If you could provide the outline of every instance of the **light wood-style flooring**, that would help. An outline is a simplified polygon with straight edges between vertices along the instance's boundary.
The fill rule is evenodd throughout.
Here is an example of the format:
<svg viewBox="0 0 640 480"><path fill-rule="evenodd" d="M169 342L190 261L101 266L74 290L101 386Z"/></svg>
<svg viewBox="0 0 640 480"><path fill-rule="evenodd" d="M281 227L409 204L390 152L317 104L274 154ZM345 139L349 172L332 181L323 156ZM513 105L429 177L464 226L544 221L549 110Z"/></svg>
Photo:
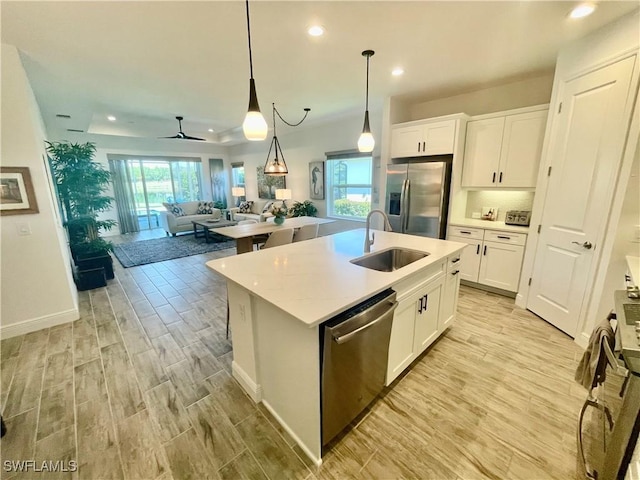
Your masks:
<svg viewBox="0 0 640 480"><path fill-rule="evenodd" d="M512 299L465 287L461 289L458 318L454 326L357 420L325 456L322 468L316 468L262 406L253 404L230 375L232 344L225 339L226 289L224 281L204 266L206 260L236 253L233 249L127 269L116 268L116 278L105 288L80 293L81 318L75 322L1 341L0 404L9 432L0 442L2 466L6 460L76 460L80 469L75 473L11 474L2 469L2 478L155 479L255 478L264 479L408 479L576 479L575 418L586 393L572 378L582 351L571 339L530 313L515 307Z"/></svg>

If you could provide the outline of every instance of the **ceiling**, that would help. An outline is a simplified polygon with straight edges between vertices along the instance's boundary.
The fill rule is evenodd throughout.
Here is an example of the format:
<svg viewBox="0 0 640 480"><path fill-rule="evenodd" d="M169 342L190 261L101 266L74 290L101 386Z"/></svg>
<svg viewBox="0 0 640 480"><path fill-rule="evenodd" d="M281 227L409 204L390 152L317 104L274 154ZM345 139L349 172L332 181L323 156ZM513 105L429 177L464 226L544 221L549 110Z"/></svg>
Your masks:
<svg viewBox="0 0 640 480"><path fill-rule="evenodd" d="M576 2L538 1L513 2L455 1L325 1L253 1L250 6L254 72L260 106L270 126L272 101L288 122L298 122L305 106L312 109L305 126L359 113L364 110L366 61L361 52L366 49L376 50L370 64L370 103L379 108L389 95L421 102L552 70L560 47L639 7L638 1L600 3L593 16L573 21L566 16ZM240 127L247 109L249 70L245 5L243 1L145 1L61 2L1 1L0 6L2 42L18 47L50 136L58 136L70 128L98 134L153 138L174 135L179 130L175 115L184 115L183 132L228 146L242 140ZM310 37L305 30L317 22L327 29L323 37ZM401 65L406 74L394 78L390 70ZM106 119L109 114L118 118L114 123ZM72 118L56 118L59 113Z"/></svg>

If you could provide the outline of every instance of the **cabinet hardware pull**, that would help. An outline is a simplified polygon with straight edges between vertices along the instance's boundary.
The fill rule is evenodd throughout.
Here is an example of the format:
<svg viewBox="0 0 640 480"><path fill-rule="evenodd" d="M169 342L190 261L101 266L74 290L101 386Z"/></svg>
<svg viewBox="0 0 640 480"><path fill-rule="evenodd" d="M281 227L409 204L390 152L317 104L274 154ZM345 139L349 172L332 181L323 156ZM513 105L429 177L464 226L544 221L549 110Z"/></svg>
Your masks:
<svg viewBox="0 0 640 480"><path fill-rule="evenodd" d="M496 177L496 172L493 172L492 183L495 183Z"/></svg>
<svg viewBox="0 0 640 480"><path fill-rule="evenodd" d="M420 150L421 146L421 144L422 143L418 142L418 152L422 151Z"/></svg>
<svg viewBox="0 0 640 480"><path fill-rule="evenodd" d="M485 244L483 251L483 255L485 255L486 257L487 247Z"/></svg>
<svg viewBox="0 0 640 480"><path fill-rule="evenodd" d="M423 152L426 152L426 142L423 142Z"/></svg>
<svg viewBox="0 0 640 480"><path fill-rule="evenodd" d="M477 251L476 254L479 254L480 249L480 245L478 243L477 247Z"/></svg>
<svg viewBox="0 0 640 480"><path fill-rule="evenodd" d="M499 177L499 183L503 182L502 181L503 174L504 173L500 172Z"/></svg>
<svg viewBox="0 0 640 480"><path fill-rule="evenodd" d="M453 260L452 259L452 263L458 263L456 262L460 261L460 257L457 258Z"/></svg>
<svg viewBox="0 0 640 480"><path fill-rule="evenodd" d="M504 236L498 235L497 238L509 240L512 238L508 236Z"/></svg>
<svg viewBox="0 0 640 480"><path fill-rule="evenodd" d="M469 231L461 231L458 233L463 234L471 234L471 232Z"/></svg>
<svg viewBox="0 0 640 480"><path fill-rule="evenodd" d="M425 311L427 310L427 295L425 294L424 296L419 299L419 306L418 313L421 314Z"/></svg>
<svg viewBox="0 0 640 480"><path fill-rule="evenodd" d="M454 275L453 276L457 275L459 272L459 270L456 270L450 274Z"/></svg>

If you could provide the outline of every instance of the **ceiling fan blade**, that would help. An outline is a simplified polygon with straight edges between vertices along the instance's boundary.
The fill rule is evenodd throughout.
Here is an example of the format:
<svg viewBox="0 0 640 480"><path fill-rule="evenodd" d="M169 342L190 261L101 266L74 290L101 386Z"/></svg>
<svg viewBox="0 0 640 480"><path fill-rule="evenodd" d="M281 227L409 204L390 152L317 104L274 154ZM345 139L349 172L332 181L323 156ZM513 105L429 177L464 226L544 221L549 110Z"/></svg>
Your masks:
<svg viewBox="0 0 640 480"><path fill-rule="evenodd" d="M157 137L160 138L171 139L180 138L184 138L180 135L173 135L175 136L161 137Z"/></svg>
<svg viewBox="0 0 640 480"><path fill-rule="evenodd" d="M183 135L182 138L189 140L206 141L206 139L195 137L190 136L186 135Z"/></svg>

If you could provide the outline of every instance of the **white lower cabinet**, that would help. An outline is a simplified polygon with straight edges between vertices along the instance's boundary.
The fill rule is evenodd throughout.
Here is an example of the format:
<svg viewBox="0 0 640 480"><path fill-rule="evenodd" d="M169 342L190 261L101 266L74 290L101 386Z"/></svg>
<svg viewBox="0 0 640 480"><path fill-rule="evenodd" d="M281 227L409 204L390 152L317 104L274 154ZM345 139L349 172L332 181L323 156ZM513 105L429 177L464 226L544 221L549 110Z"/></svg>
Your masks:
<svg viewBox="0 0 640 480"><path fill-rule="evenodd" d="M461 261L460 253L448 258L448 263L430 267L425 271L419 273L401 285L393 286L396 291L399 304L394 314L389 347L388 364L386 383L387 386L426 349L454 321L459 288L459 279L458 274L452 274L453 270L458 272ZM421 278L426 280L420 282Z"/></svg>
<svg viewBox="0 0 640 480"><path fill-rule="evenodd" d="M517 292L518 288L527 234L454 226L449 226L448 240L469 244L463 251L460 272L460 279L489 286L512 292Z"/></svg>

